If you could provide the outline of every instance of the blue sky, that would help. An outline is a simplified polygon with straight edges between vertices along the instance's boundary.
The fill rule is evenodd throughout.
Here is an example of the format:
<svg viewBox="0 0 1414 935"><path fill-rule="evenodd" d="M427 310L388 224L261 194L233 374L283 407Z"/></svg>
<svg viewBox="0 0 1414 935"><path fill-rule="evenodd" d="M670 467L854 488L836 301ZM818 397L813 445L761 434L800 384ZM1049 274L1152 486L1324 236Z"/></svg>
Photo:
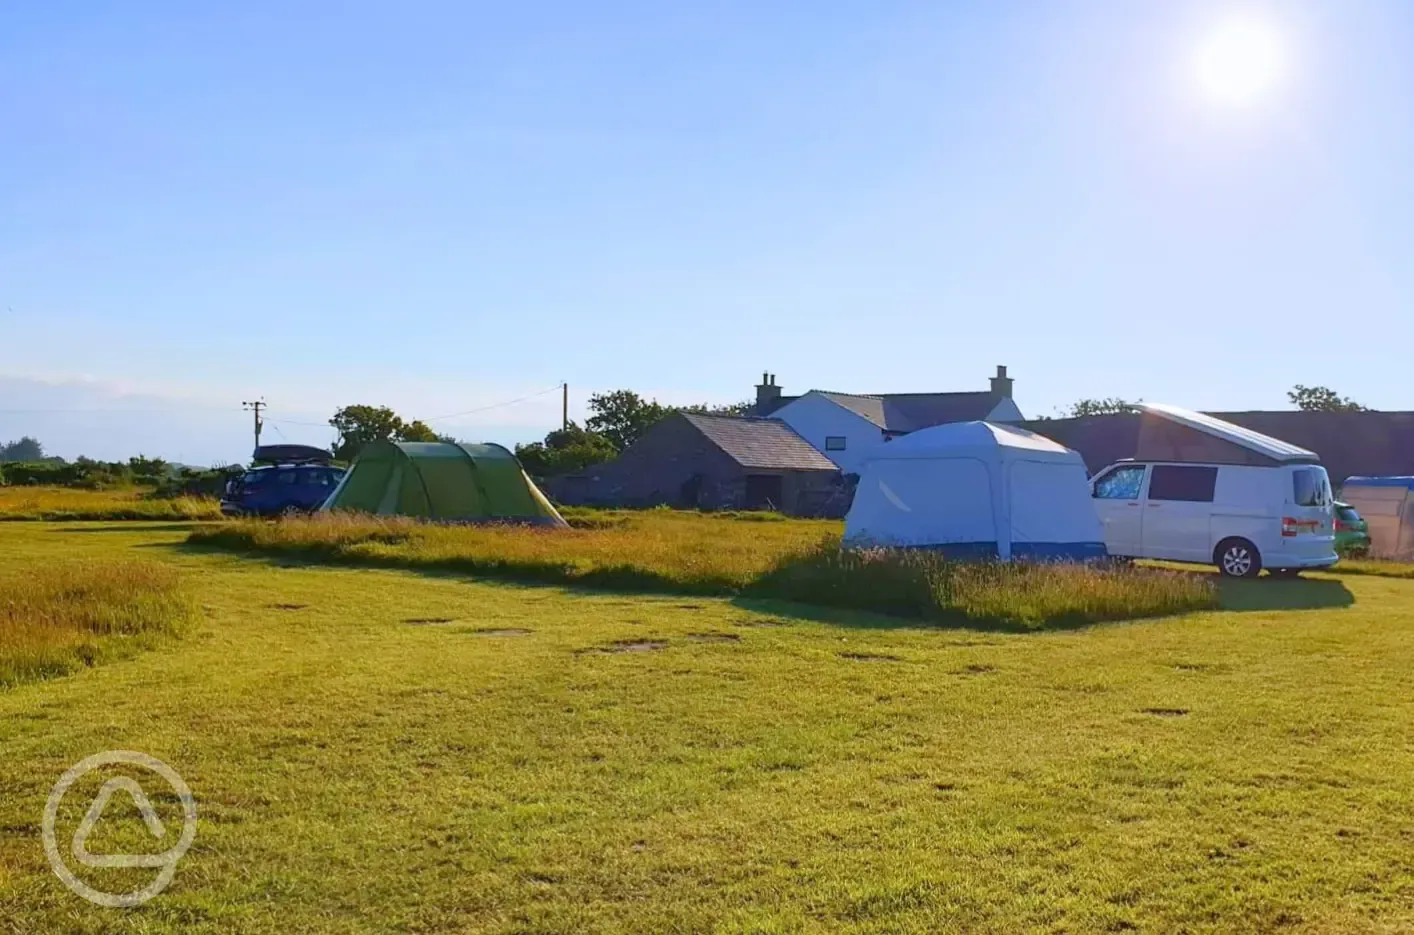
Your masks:
<svg viewBox="0 0 1414 935"><path fill-rule="evenodd" d="M983 389L996 363L1008 364L1026 414L1049 414L1080 397L1117 395L1205 408L1283 408L1292 383L1325 383L1375 408L1414 409L1406 373L1414 282L1414 6L1398 0L1265 2L1086 0L652 3L268 2L218 4L54 2L4 5L0 19L0 439L35 433L55 454L124 457L139 451L202 464L249 456L249 422L238 403L261 394L270 403L271 440L328 441L322 424L341 403L389 404L410 417L430 418L538 396L438 423L461 438L515 442L540 437L560 416L554 384L569 381L574 415L592 390L629 387L671 402L740 400L766 369L791 393L813 387L860 392ZM1255 17L1280 41L1285 69L1262 99L1237 106L1205 96L1193 76L1194 49L1232 16Z"/></svg>

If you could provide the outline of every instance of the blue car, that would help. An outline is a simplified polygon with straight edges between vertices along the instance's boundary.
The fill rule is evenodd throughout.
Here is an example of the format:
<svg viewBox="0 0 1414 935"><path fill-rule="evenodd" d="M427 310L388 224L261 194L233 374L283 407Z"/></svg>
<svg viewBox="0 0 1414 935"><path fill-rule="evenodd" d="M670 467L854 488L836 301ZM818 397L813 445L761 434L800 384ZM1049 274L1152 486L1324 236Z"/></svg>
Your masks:
<svg viewBox="0 0 1414 935"><path fill-rule="evenodd" d="M345 470L330 464L331 457L328 452L305 446L285 445L257 447L252 468L230 482L220 504L222 514L229 516L283 516L305 514L317 510L342 479Z"/></svg>

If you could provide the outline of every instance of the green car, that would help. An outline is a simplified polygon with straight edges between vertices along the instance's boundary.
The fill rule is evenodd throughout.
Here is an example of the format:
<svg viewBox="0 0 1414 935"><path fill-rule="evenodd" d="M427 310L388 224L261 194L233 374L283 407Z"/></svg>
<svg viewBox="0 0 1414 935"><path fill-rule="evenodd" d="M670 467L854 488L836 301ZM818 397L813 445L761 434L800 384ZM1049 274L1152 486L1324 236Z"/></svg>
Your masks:
<svg viewBox="0 0 1414 935"><path fill-rule="evenodd" d="M1334 504L1335 512L1335 549L1339 555L1363 556L1369 552L1371 542L1366 521L1355 508L1337 500Z"/></svg>

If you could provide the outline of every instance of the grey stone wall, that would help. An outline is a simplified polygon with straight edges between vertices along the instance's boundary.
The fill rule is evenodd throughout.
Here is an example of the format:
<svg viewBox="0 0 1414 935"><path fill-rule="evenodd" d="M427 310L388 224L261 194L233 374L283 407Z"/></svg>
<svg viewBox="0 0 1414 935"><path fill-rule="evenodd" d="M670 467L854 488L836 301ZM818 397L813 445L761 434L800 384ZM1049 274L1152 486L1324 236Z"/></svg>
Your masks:
<svg viewBox="0 0 1414 935"><path fill-rule="evenodd" d="M784 513L814 516L843 516L853 492L836 471L775 471L744 469L685 419L672 417L654 426L615 460L574 475L547 479L539 486L557 502L568 505L638 508L660 505L711 510L745 509L747 474L775 474L782 477L782 503L777 505ZM684 496L695 491L695 499Z"/></svg>

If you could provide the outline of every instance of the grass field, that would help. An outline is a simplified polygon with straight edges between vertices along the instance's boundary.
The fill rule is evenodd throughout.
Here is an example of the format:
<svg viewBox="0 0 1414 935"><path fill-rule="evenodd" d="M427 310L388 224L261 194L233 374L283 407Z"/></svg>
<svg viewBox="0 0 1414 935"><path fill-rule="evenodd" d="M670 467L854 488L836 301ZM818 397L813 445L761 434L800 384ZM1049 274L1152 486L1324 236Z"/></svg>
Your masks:
<svg viewBox="0 0 1414 935"><path fill-rule="evenodd" d="M222 516L216 499L195 497L149 498L147 489L129 488L105 490L88 490L71 488L28 486L0 486L0 521L86 521L142 520L149 521L218 519Z"/></svg>
<svg viewBox="0 0 1414 935"><path fill-rule="evenodd" d="M1218 593L1211 577L1149 569L1101 569L1070 564L1022 565L952 563L929 551L878 550L841 553L839 522L788 519L768 514L706 514L651 509L634 513L579 513L570 520L586 527L567 530L496 526L445 526L400 519L335 514L277 522L247 520L203 527L188 537L192 544L290 559L462 573L590 588L710 595L739 595L786 598L821 605L888 613L939 622L966 623L1027 630L1192 611L1216 606Z"/></svg>
<svg viewBox="0 0 1414 935"><path fill-rule="evenodd" d="M0 933L532 933L1393 932L1414 930L1414 581L1368 575L1225 584L1222 611L1029 635L903 625L900 620L754 600L590 592L471 581L450 573L306 565L184 547L186 526L15 523L0 527L0 572L22 575L57 561L142 559L170 564L195 586L201 617L193 632L122 661L0 693ZM199 804L199 831L169 890L138 910L101 910L71 895L50 872L40 844L40 817L49 788L69 765L104 749L134 749L162 758L186 778ZM90 849L157 851L135 817L112 805ZM103 777L92 775L65 798L57 834L65 842ZM79 869L87 882L116 889L154 871ZM179 822L171 796L154 800L171 838Z"/></svg>

